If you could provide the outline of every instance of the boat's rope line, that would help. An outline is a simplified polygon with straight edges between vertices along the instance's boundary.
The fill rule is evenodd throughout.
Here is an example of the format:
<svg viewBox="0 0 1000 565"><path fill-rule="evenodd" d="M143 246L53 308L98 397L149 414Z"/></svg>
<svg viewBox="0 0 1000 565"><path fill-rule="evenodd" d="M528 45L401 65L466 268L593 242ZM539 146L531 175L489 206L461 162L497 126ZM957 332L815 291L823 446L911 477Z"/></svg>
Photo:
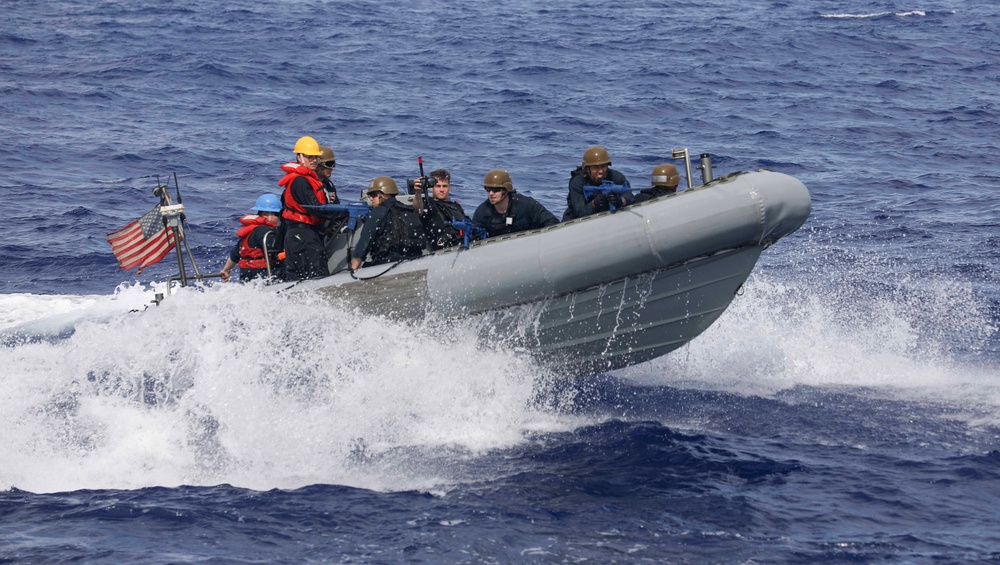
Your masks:
<svg viewBox="0 0 1000 565"><path fill-rule="evenodd" d="M384 275L401 264L405 262L412 260L416 258L406 258L408 259L403 259L392 264L382 272L372 276L368 277L358 277L355 273L355 271L349 268L348 269L352 278L356 280L361 281L371 280L379 277Z"/></svg>

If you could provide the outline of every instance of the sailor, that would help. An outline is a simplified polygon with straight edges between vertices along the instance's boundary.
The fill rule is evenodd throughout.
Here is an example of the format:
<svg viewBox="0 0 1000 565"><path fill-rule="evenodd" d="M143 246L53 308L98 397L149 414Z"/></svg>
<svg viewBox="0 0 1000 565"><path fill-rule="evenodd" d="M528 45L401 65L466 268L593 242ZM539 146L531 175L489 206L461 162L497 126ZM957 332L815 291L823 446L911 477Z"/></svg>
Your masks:
<svg viewBox="0 0 1000 565"><path fill-rule="evenodd" d="M268 274L267 266L270 261L272 275L281 278L283 270L276 256L281 248L274 229L280 221L281 203L279 197L274 194L263 194L256 200L255 207L256 212L240 218L241 227L237 230L238 242L231 250L225 265L219 273L223 281L229 281L232 268L238 266L240 270L240 281L246 282L256 278L266 278Z"/></svg>
<svg viewBox="0 0 1000 565"><path fill-rule="evenodd" d="M322 155L319 144L313 137L303 136L295 144L293 150L297 161L282 164L281 169L287 174L277 183L283 188L281 217L285 225L284 246L286 253L287 280L294 280L328 276L328 259L321 235L326 220L304 207L328 203L326 190L316 171Z"/></svg>
<svg viewBox="0 0 1000 565"><path fill-rule="evenodd" d="M680 178L678 170L674 165L667 163L656 165L653 170L651 176L651 188L642 188L639 193L635 195L635 202L642 202L670 194L675 194Z"/></svg>
<svg viewBox="0 0 1000 565"><path fill-rule="evenodd" d="M558 223L558 219L533 198L516 193L508 172L504 170L492 170L484 177L484 188L487 192L487 198L476 210L473 217L473 224L486 230L488 237L547 227Z"/></svg>
<svg viewBox="0 0 1000 565"><path fill-rule="evenodd" d="M605 180L617 185L629 186L625 174L610 168L611 162L609 155L605 148L598 146L591 146L584 153L581 166L577 167L571 174L567 199L568 206L563 216L563 221L582 217L600 212L609 210L612 203L617 207L633 203L634 198L629 191L620 196L612 194L608 195L599 192L593 195L589 199L585 197L584 186L600 186Z"/></svg>
<svg viewBox="0 0 1000 565"><path fill-rule="evenodd" d="M363 262L367 266L418 257L423 254L426 239L424 229L412 206L406 205L397 200L398 189L394 180L386 175L372 180L367 190L367 196L373 208L372 212L365 221L357 243L352 250L351 269L355 270L361 267Z"/></svg>
<svg viewBox="0 0 1000 565"><path fill-rule="evenodd" d="M430 172L428 178L437 182L430 189L432 198L423 199L423 179L418 179L413 183L416 190L414 201L414 209L418 212L428 237L428 243L431 250L435 250L454 246L462 243L463 239L461 233L451 222L456 221L464 221L468 218L459 202L450 200L450 173L443 168Z"/></svg>
<svg viewBox="0 0 1000 565"><path fill-rule="evenodd" d="M321 181L327 197L327 203L336 204L340 203L335 186L331 178L333 169L336 167L336 157L331 147L319 145L320 153L320 158L316 170L317 175Z"/></svg>
<svg viewBox="0 0 1000 565"><path fill-rule="evenodd" d="M336 166L336 158L332 148L320 145L320 161L316 169L317 175L322 182L324 191L326 191L327 203L334 204L341 204L336 191L336 188L331 178L333 170ZM338 213L327 216L325 216L327 229L323 230L328 233L342 226L347 220L349 215L346 213Z"/></svg>

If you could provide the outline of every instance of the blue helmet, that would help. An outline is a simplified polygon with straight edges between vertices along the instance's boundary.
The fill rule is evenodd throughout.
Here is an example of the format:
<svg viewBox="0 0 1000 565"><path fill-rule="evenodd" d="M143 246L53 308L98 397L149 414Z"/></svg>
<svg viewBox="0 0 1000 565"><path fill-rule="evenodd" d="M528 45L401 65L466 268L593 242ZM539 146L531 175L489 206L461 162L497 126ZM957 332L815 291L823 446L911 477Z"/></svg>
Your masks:
<svg viewBox="0 0 1000 565"><path fill-rule="evenodd" d="M274 194L262 194L257 200L254 209L259 212L268 212L277 213L281 212L282 206L281 202L278 196Z"/></svg>

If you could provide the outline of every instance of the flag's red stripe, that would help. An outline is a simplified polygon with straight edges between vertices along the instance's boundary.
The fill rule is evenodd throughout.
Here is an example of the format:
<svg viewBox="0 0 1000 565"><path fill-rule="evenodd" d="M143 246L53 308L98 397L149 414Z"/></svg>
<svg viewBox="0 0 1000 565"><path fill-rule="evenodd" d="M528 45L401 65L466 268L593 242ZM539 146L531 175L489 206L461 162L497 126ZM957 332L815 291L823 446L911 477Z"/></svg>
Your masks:
<svg viewBox="0 0 1000 565"><path fill-rule="evenodd" d="M162 231L156 236L147 242L147 244L127 254L120 257L120 263L127 263L121 268L130 269L139 266L146 266L154 263L163 257L173 247L172 242L168 240L166 231Z"/></svg>
<svg viewBox="0 0 1000 565"><path fill-rule="evenodd" d="M135 249L143 247L147 241L140 236L138 239L134 238L116 245L113 244L113 250L118 254L122 254L127 255L134 251ZM157 234L154 238L159 236ZM162 230L160 233L164 233Z"/></svg>
<svg viewBox="0 0 1000 565"><path fill-rule="evenodd" d="M129 243L137 238L141 238L141 231L137 230L127 233L123 234L116 238L109 238L108 240L111 245L121 247L129 244Z"/></svg>
<svg viewBox="0 0 1000 565"><path fill-rule="evenodd" d="M150 240L141 239L132 241L131 240L121 245L117 246L117 254L126 257L140 252L153 241L165 232L162 231Z"/></svg>
<svg viewBox="0 0 1000 565"><path fill-rule="evenodd" d="M113 239L122 233L132 229L133 227L138 225L138 221L133 221L124 227L116 231L107 234L107 238L110 240Z"/></svg>

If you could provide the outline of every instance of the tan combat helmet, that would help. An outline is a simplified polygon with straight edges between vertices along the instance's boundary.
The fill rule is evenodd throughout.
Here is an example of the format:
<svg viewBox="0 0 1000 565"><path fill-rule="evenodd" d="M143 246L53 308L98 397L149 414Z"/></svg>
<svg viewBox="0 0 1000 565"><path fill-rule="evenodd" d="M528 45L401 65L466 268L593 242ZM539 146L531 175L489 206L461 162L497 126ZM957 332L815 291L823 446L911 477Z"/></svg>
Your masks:
<svg viewBox="0 0 1000 565"><path fill-rule="evenodd" d="M651 177L652 186L657 187L663 187L676 189L678 185L680 178L677 168L673 164L664 163L654 167Z"/></svg>
<svg viewBox="0 0 1000 565"><path fill-rule="evenodd" d="M321 163L325 166L329 163L331 163L335 166L336 159L335 154L331 148L327 146L319 146L320 152L320 159Z"/></svg>
<svg viewBox="0 0 1000 565"><path fill-rule="evenodd" d="M398 189L394 180L387 176L381 176L372 180L366 192L374 192L378 191L388 195L398 195Z"/></svg>
<svg viewBox="0 0 1000 565"><path fill-rule="evenodd" d="M582 166L586 167L606 164L610 166L611 162L609 155L605 148L598 146L593 146L586 150L583 156Z"/></svg>
<svg viewBox="0 0 1000 565"><path fill-rule="evenodd" d="M506 170L495 169L488 172L484 179L484 188L490 187L495 188L502 188L509 193L514 191L510 175Z"/></svg>

